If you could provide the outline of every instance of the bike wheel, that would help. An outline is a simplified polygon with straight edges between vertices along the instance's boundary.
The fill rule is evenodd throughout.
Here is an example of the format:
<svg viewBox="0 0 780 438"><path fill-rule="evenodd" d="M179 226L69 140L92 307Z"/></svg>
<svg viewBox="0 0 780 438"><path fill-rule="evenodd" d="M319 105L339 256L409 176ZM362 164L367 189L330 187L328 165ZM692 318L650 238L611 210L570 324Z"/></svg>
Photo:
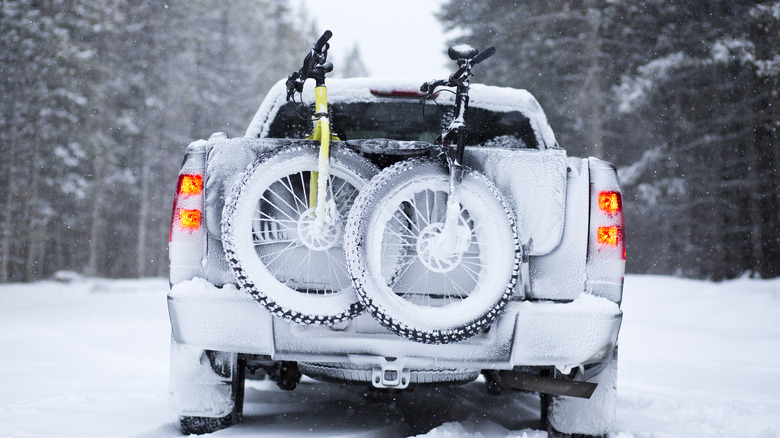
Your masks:
<svg viewBox="0 0 780 438"><path fill-rule="evenodd" d="M331 146L330 171L326 200L330 219L326 228L317 228L309 198L311 173L318 170L318 146L312 143L301 143L294 146L277 149L263 155L247 169L226 201L222 219L222 234L224 249L235 278L243 289L275 315L297 323L330 325L351 318L362 310L345 266L343 243L343 226L349 210L359 191L378 170L373 164L348 149Z"/></svg>
<svg viewBox="0 0 780 438"><path fill-rule="evenodd" d="M477 172L466 169L460 190L460 215L454 244L444 244L439 238L445 221L449 179L448 171L440 160L426 159L407 160L387 168L371 181L358 196L350 214L345 231L351 238L346 242L347 264L360 300L377 320L396 334L424 343L447 343L462 340L483 331L495 320L511 296L519 274L521 252L512 211L496 187L485 177Z"/></svg>

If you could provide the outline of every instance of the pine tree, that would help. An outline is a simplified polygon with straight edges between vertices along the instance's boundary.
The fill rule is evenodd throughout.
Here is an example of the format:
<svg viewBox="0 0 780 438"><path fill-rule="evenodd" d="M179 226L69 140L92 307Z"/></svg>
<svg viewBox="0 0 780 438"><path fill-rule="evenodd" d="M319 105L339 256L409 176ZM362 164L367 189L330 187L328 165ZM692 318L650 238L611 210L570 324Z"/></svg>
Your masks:
<svg viewBox="0 0 780 438"><path fill-rule="evenodd" d="M453 0L444 6L440 17L448 27L466 30L463 40L479 47L495 44L499 53L477 80L530 89L544 106L561 144L572 154L600 155L623 166L630 270L728 278L750 270L766 277L780 274L779 202L777 128L778 85L780 1L765 2L618 0L541 1L519 2L495 0L465 4Z"/></svg>
<svg viewBox="0 0 780 438"><path fill-rule="evenodd" d="M265 94L274 82L298 67L300 50L287 50L307 46L311 38L302 38L311 23L294 20L285 0L208 2L204 0L191 1L107 0L99 3L86 0L7 0L0 3L0 152L0 188L0 281L36 280L63 268L104 276L165 275L170 206L181 157L188 143L218 130L240 135Z"/></svg>
<svg viewBox="0 0 780 438"><path fill-rule="evenodd" d="M749 270L764 276L777 276L780 259L778 252L777 201L780 196L777 183L777 116L766 110L777 104L778 62L778 2L757 5L702 1L681 3L650 4L654 9L645 12L657 20L653 27L657 33L653 51L645 63L625 75L618 89L622 99L621 107L627 118L648 129L664 160L658 162L652 174L648 173L638 183L633 202L627 203L627 209L636 208L642 211L640 227L649 234L638 238L638 247L652 248L660 235L674 241L675 247L659 253L675 254L658 273L676 269L688 275L730 278ZM650 252L640 257L641 269L655 271L658 267ZM652 207L642 193L655 193ZM666 181L676 181L671 192Z"/></svg>

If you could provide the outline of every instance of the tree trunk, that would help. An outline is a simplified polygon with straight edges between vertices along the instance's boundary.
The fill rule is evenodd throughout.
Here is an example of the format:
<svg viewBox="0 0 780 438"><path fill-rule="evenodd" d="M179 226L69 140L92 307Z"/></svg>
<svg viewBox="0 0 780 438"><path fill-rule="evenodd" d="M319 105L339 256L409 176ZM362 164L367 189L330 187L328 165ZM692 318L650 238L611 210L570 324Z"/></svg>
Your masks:
<svg viewBox="0 0 780 438"><path fill-rule="evenodd" d="M589 64L587 76L589 83L587 100L589 107L588 145L590 149L590 155L604 159L606 155L604 150L603 127L603 109L605 96L603 90L603 77L604 72L601 63L601 48L599 43L600 31L600 11L589 7L586 11L587 17L586 47Z"/></svg>
<svg viewBox="0 0 780 438"><path fill-rule="evenodd" d="M31 164L32 170L31 179L26 201L27 203L27 211L26 215L29 228L29 233L27 237L27 255L25 265L25 281L35 281L40 273L38 262L38 250L42 240L42 233L43 221L41 209L41 205L43 201L39 199L40 161L39 150L39 139L33 139L32 145L33 149Z"/></svg>
<svg viewBox="0 0 780 438"><path fill-rule="evenodd" d="M14 234L12 229L13 223L13 215L16 208L16 191L15 168L16 156L13 142L11 142L11 152L7 158L9 160L8 164L8 175L5 200L5 206L3 210L2 235L0 238L0 246L2 249L2 256L0 259L0 281L7 282L10 280L10 261L14 240L13 238Z"/></svg>
<svg viewBox="0 0 780 438"><path fill-rule="evenodd" d="M150 214L149 197L151 173L150 168L146 140L142 144L141 185L140 202L138 218L138 232L136 248L137 258L137 276L141 277L147 274L147 247L148 219Z"/></svg>
<svg viewBox="0 0 780 438"><path fill-rule="evenodd" d="M90 227L89 256L87 268L87 275L92 276L97 276L101 274L99 262L103 252L103 228L105 227L103 215L103 198L101 184L103 177L104 160L101 153L97 152L95 157L93 157L93 178L91 212L90 220L91 222Z"/></svg>

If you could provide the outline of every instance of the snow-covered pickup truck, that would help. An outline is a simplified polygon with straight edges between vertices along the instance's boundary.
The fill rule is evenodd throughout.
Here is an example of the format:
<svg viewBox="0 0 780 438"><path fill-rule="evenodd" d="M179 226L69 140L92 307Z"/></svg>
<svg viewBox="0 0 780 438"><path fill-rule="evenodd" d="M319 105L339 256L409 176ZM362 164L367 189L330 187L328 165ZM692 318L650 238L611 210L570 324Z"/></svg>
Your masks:
<svg viewBox="0 0 780 438"><path fill-rule="evenodd" d="M243 137L230 139L220 132L188 146L179 177L170 233L170 292L167 298L172 328L170 398L185 433L205 433L235 424L242 416L244 379L268 376L284 389L294 389L301 375L330 382L358 382L375 391L396 391L428 384L461 384L481 378L490 393L509 398L523 390L540 393L541 416L551 436L603 436L611 429L615 414L617 350L625 260L622 202L615 167L599 159L571 157L559 146L539 104L527 91L471 84L463 182L461 222L454 234L467 233L442 254L431 247L436 212L446 211L447 186L436 188L418 172L438 168L434 135L452 115L449 93L436 95L436 104L421 105L420 81L359 79L328 80L331 130L339 139L331 142L329 196L333 228L316 234L310 225L313 172L318 171L316 142L305 139L312 126L301 110L314 102L313 89L303 90L303 102L288 102L283 80L267 96ZM353 216L372 212L372 200L392 178L409 180L400 210L369 221L388 225L381 239L354 235L361 225ZM372 297L371 284L380 290L392 284L411 292ZM493 264L508 267L510 277L489 277ZM497 300L484 294L490 285L503 291ZM361 245L372 247L379 255L360 256ZM487 189L483 195L469 184Z"/></svg>

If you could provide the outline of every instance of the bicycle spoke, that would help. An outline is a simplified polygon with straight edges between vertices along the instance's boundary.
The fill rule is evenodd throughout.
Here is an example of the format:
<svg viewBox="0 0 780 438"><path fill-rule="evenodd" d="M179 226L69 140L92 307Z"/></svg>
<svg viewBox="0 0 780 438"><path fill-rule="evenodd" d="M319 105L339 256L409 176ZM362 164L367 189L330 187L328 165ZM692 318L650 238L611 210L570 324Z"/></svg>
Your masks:
<svg viewBox="0 0 780 438"><path fill-rule="evenodd" d="M461 261L461 263L471 266L477 267L481 269L487 268L486 267L486 266L480 263L469 260L472 259L476 259L477 261L481 260L476 256L472 257L464 258Z"/></svg>
<svg viewBox="0 0 780 438"><path fill-rule="evenodd" d="M301 210L297 210L299 213L308 209L306 202L299 197L294 191L293 184L290 178L290 175L287 175L286 178L288 185L282 184L288 191L293 197L296 202L296 208L299 204L304 208Z"/></svg>
<svg viewBox="0 0 780 438"><path fill-rule="evenodd" d="M275 254L277 255L270 261L268 262L262 262L267 266L271 265L276 259L289 250L294 249L303 245L299 243L295 245L296 241L293 241L284 248L278 251L273 252L262 256L258 256L261 260L265 257L269 257Z"/></svg>
<svg viewBox="0 0 780 438"><path fill-rule="evenodd" d="M407 290L407 292L402 292L401 295L403 297L410 295L414 296L415 295L413 292L418 283L425 278L427 278L427 275L421 275L411 284Z"/></svg>
<svg viewBox="0 0 780 438"><path fill-rule="evenodd" d="M299 239L281 239L279 240L257 241L253 242L255 247L258 247L264 245L278 244L283 243L288 243L295 242Z"/></svg>
<svg viewBox="0 0 780 438"><path fill-rule="evenodd" d="M396 280L395 283L399 283L413 265L417 261L417 257L411 257L409 261L400 266L393 278Z"/></svg>
<svg viewBox="0 0 780 438"><path fill-rule="evenodd" d="M342 279L348 278L348 275L346 271L346 266L338 259L326 251L327 260L329 268L329 272L331 272L331 283L334 281L338 283L339 291L346 289L342 283Z"/></svg>
<svg viewBox="0 0 780 438"><path fill-rule="evenodd" d="M279 233L283 231L295 231L297 228L297 221L291 220L284 220L271 216L264 212L257 210L253 220L259 223L260 225L259 229L252 230L256 233L262 234ZM272 226L276 223L276 227Z"/></svg>
<svg viewBox="0 0 780 438"><path fill-rule="evenodd" d="M294 272L298 272L304 264L308 262L307 266L311 267L311 258L313 251L307 248L306 254L302 257L301 258L296 266L292 271ZM307 271L310 272L310 270Z"/></svg>
<svg viewBox="0 0 780 438"><path fill-rule="evenodd" d="M297 219L294 218L289 214L273 202L267 198L266 199L265 194L259 200L264 201L281 213L292 221L297 223ZM291 209L289 210L298 211L291 207L287 202L280 198L280 201L286 205ZM269 191L273 191L270 188Z"/></svg>
<svg viewBox="0 0 780 438"><path fill-rule="evenodd" d="M468 264L461 263L462 270L473 280L475 284L479 282L477 278L475 277L480 277L479 272L476 271L472 268L468 266Z"/></svg>
<svg viewBox="0 0 780 438"><path fill-rule="evenodd" d="M304 203L307 207L308 209L308 204L310 197L310 191L306 191L310 188L310 184L305 181L304 172L299 172L302 188L303 186L303 195ZM311 174L310 172L307 173Z"/></svg>
<svg viewBox="0 0 780 438"><path fill-rule="evenodd" d="M336 198L348 183L344 180L340 178L338 178L339 182L342 182L340 186L334 193L333 188L335 184L337 177L336 177L332 175L329 178L329 192L331 195L331 199L336 199Z"/></svg>
<svg viewBox="0 0 780 438"><path fill-rule="evenodd" d="M417 196L412 197L411 206L414 212L413 216L421 221L422 221L421 228L425 228L427 226L431 223L430 216L430 211L426 210L425 212L421 211L417 206ZM418 220L414 222L419 222ZM426 197L427 200L427 194Z"/></svg>
<svg viewBox="0 0 780 438"><path fill-rule="evenodd" d="M419 226L409 217L406 213L402 211L398 211L391 217L399 224L405 229L412 227L417 230L417 234L419 234L420 230ZM403 222L398 216L398 212L409 222Z"/></svg>

